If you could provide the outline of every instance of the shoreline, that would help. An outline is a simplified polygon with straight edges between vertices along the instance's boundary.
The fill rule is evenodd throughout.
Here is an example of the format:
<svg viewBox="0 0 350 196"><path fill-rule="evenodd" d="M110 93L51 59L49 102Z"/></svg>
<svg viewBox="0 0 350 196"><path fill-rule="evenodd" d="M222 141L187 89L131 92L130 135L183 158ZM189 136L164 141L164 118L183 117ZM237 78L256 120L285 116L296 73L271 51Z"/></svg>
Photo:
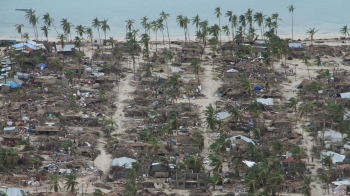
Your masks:
<svg viewBox="0 0 350 196"><path fill-rule="evenodd" d="M317 35L317 33L314 37L314 41L318 40L339 41L340 41L340 37L344 37L338 34L334 33L329 33L327 34L323 34ZM300 40L301 42L306 41L308 41L309 36L305 34L296 34L295 33L294 38L295 41ZM17 35L18 36L8 37L4 37L0 36L0 40L16 40L17 42L21 42L21 38ZM170 36L170 41L184 41L184 35L177 35L175 36ZM107 38L112 37L116 41L121 41L121 42L125 41L125 37L124 36L120 36L116 36L107 36ZM55 36L51 36L48 38L49 42L57 42L58 40ZM291 34L289 35L278 35L280 38L285 39L291 39ZM226 36L222 34L221 36L221 40L225 42L229 41L230 40ZM163 41L163 37L161 36L157 36L157 42L161 42ZM155 36L152 36L154 34L151 34L151 42L155 42ZM192 43L195 39L195 35L191 36L190 35L190 39ZM46 41L46 38L43 37L39 37L40 41ZM166 36L165 35L164 40L166 42L168 41L168 37ZM101 35L101 39L105 39L102 37ZM98 40L98 37L94 38ZM72 36L72 38L74 37L76 36ZM139 36L141 35L140 33Z"/></svg>

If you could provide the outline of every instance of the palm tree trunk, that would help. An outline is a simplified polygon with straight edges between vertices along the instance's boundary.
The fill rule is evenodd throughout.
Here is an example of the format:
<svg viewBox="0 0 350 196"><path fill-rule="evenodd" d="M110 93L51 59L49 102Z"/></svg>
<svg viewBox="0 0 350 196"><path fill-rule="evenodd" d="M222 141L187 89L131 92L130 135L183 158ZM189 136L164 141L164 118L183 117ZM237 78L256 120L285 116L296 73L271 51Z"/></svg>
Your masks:
<svg viewBox="0 0 350 196"><path fill-rule="evenodd" d="M58 36L59 34L54 24L51 25L54 27L54 28L57 34Z"/></svg>
<svg viewBox="0 0 350 196"><path fill-rule="evenodd" d="M163 42L163 46L165 44L164 35L164 31L162 29Z"/></svg>
<svg viewBox="0 0 350 196"><path fill-rule="evenodd" d="M187 33L188 35L188 39L190 43L190 37L188 28L186 28Z"/></svg>
<svg viewBox="0 0 350 196"><path fill-rule="evenodd" d="M220 48L221 46L221 30L220 17L219 18L219 23L220 33L219 31L220 35L219 33L220 37Z"/></svg>
<svg viewBox="0 0 350 196"><path fill-rule="evenodd" d="M186 29L184 27L185 40L185 45L187 42L187 38Z"/></svg>
<svg viewBox="0 0 350 196"><path fill-rule="evenodd" d="M156 33L156 53L157 51L157 30L155 31Z"/></svg>
<svg viewBox="0 0 350 196"><path fill-rule="evenodd" d="M170 48L170 39L168 27L167 22L167 20L165 20L166 24L167 31L169 43L168 42L169 46L169 50Z"/></svg>
<svg viewBox="0 0 350 196"><path fill-rule="evenodd" d="M233 28L233 24L231 22L231 28L232 40L234 40L234 33L233 30L234 32Z"/></svg>
<svg viewBox="0 0 350 196"><path fill-rule="evenodd" d="M293 11L292 13L292 40L294 40L293 33L294 22Z"/></svg>

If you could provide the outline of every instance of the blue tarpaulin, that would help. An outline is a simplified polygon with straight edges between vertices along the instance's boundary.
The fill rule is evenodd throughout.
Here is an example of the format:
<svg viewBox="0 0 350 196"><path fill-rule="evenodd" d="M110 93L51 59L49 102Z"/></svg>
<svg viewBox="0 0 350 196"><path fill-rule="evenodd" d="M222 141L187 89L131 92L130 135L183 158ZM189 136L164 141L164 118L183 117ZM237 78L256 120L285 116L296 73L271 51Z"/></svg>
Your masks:
<svg viewBox="0 0 350 196"><path fill-rule="evenodd" d="M48 67L46 65L42 63L43 64L39 64L41 65L39 66L42 70Z"/></svg>
<svg viewBox="0 0 350 196"><path fill-rule="evenodd" d="M254 86L254 91L260 91L264 88L263 87L259 86Z"/></svg>
<svg viewBox="0 0 350 196"><path fill-rule="evenodd" d="M22 85L20 85L12 81L10 81L6 83L9 84L11 88L14 88L12 89L17 88L18 88Z"/></svg>

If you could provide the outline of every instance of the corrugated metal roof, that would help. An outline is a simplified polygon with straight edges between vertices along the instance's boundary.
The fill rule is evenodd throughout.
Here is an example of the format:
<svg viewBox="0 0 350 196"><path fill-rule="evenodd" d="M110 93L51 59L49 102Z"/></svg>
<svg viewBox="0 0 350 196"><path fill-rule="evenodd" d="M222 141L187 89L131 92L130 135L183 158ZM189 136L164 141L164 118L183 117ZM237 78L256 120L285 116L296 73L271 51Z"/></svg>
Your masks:
<svg viewBox="0 0 350 196"><path fill-rule="evenodd" d="M68 52L73 51L71 50L75 48L75 45L73 44L67 44L63 46L63 49L61 45L56 45L56 48L57 52Z"/></svg>
<svg viewBox="0 0 350 196"><path fill-rule="evenodd" d="M305 47L301 44L303 43L295 42L293 43L288 43L289 48L303 48Z"/></svg>

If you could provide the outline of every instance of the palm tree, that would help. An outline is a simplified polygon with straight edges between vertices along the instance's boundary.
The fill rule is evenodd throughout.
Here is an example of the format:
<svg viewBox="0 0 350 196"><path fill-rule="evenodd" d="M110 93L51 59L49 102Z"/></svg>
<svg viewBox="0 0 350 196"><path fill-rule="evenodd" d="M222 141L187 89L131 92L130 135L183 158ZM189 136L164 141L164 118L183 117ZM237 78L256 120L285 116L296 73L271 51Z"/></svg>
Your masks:
<svg viewBox="0 0 350 196"><path fill-rule="evenodd" d="M110 30L110 26L107 24L108 20L109 19L103 19L105 20L101 21L101 28L104 33L105 37L105 43L107 41L106 36L106 31L109 30Z"/></svg>
<svg viewBox="0 0 350 196"><path fill-rule="evenodd" d="M345 26L344 26L340 29L340 33L345 36L345 46L346 44L347 37L349 34L349 30L346 24Z"/></svg>
<svg viewBox="0 0 350 196"><path fill-rule="evenodd" d="M151 137L149 144L150 144L151 152L152 155L157 155L159 151L159 150L161 147L161 143L157 138L153 137Z"/></svg>
<svg viewBox="0 0 350 196"><path fill-rule="evenodd" d="M28 43L29 39L30 41L29 34L28 33L24 33L23 36L25 43Z"/></svg>
<svg viewBox="0 0 350 196"><path fill-rule="evenodd" d="M87 35L87 39L91 41L90 42L92 50L92 55L93 53L93 30L89 27L87 28L86 28L85 32Z"/></svg>
<svg viewBox="0 0 350 196"><path fill-rule="evenodd" d="M221 175L217 173L215 174L214 175L207 178L207 182L212 186L212 190L214 191L216 187L216 185L221 179Z"/></svg>
<svg viewBox="0 0 350 196"><path fill-rule="evenodd" d="M333 163L333 158L334 154L330 155L323 155L322 157L322 161L327 167L328 165L328 167L331 171Z"/></svg>
<svg viewBox="0 0 350 196"><path fill-rule="evenodd" d="M259 128L255 127L252 129L252 135L255 137L253 138L258 140L261 139L261 132Z"/></svg>
<svg viewBox="0 0 350 196"><path fill-rule="evenodd" d="M101 191L103 190L98 189L94 189L93 196L102 196L105 194Z"/></svg>
<svg viewBox="0 0 350 196"><path fill-rule="evenodd" d="M195 25L197 32L199 31L200 21L201 23L200 18L198 14L196 16L192 18L192 25Z"/></svg>
<svg viewBox="0 0 350 196"><path fill-rule="evenodd" d="M289 102L289 107L293 109L292 110L296 113L294 114L297 115L297 107L299 100L297 98L293 97L292 97L288 100ZM296 125L297 123L297 116L296 118Z"/></svg>
<svg viewBox="0 0 350 196"><path fill-rule="evenodd" d="M96 29L97 29L99 36L99 38L101 41L100 34L101 21L99 21L99 20L97 17L93 19L92 23L92 27Z"/></svg>
<svg viewBox="0 0 350 196"><path fill-rule="evenodd" d="M15 27L16 31L21 35L21 40L23 43L22 32L22 27L25 25L21 24L16 24Z"/></svg>
<svg viewBox="0 0 350 196"><path fill-rule="evenodd" d="M70 174L66 176L66 180L64 188L66 188L68 190L70 189L71 192L74 192L75 190L75 186L79 184L76 180L77 178L74 174Z"/></svg>
<svg viewBox="0 0 350 196"><path fill-rule="evenodd" d="M348 116L346 107L341 103L338 103L334 101L333 101L328 104L328 110L332 116L333 120L337 123L339 123L339 126L342 133L345 133L346 129L347 131L345 124L347 123L344 123L346 119L349 119L349 116Z"/></svg>
<svg viewBox="0 0 350 196"><path fill-rule="evenodd" d="M215 128L217 124L217 122L218 122L216 117L216 113L211 103L210 102L209 106L206 107L206 110L204 110L204 114L206 118L207 125L207 129L208 128L212 130L215 130Z"/></svg>
<svg viewBox="0 0 350 196"><path fill-rule="evenodd" d="M261 39L263 39L263 34L264 22L265 14L264 16L263 12L258 12L254 14L254 23L255 21L258 25L261 31Z"/></svg>
<svg viewBox="0 0 350 196"><path fill-rule="evenodd" d="M312 91L316 94L316 102L318 102L319 96L319 91L323 89L321 83L316 81L312 81L311 86Z"/></svg>
<svg viewBox="0 0 350 196"><path fill-rule="evenodd" d="M304 177L303 185L302 190L302 192L303 196L311 196L311 189L312 191L311 184L311 176L307 176L309 177Z"/></svg>
<svg viewBox="0 0 350 196"><path fill-rule="evenodd" d="M294 146L296 147L292 149L292 156L294 160L294 162L298 162L301 163L301 161L303 154L303 149L299 146Z"/></svg>
<svg viewBox="0 0 350 196"><path fill-rule="evenodd" d="M141 23L140 23L144 29L145 31L145 35L147 32L147 26L149 17L148 19L147 16L145 16L141 18Z"/></svg>
<svg viewBox="0 0 350 196"><path fill-rule="evenodd" d="M230 27L229 29L228 25L224 25L226 26L222 26L222 28L226 36L228 37L228 38L230 42Z"/></svg>
<svg viewBox="0 0 350 196"><path fill-rule="evenodd" d="M249 8L245 14L244 13L245 17L245 18L247 22L248 23L250 28L253 28L253 10Z"/></svg>
<svg viewBox="0 0 350 196"><path fill-rule="evenodd" d="M248 173L245 177L245 181L246 183L244 187L248 190L248 193L254 194L258 191L259 187L260 181L257 177L255 172L254 172L258 166L252 166L254 167L250 169Z"/></svg>
<svg viewBox="0 0 350 196"><path fill-rule="evenodd" d="M161 19L165 21L167 31L169 44L169 49L170 47L170 39L168 27L167 22L168 17L170 17L170 15L166 13L163 11L160 13Z"/></svg>
<svg viewBox="0 0 350 196"><path fill-rule="evenodd" d="M195 75L196 78L197 76L197 83L199 83L199 75L202 70L200 63L200 61L196 59L197 60L192 60L190 65L192 69L192 71Z"/></svg>
<svg viewBox="0 0 350 196"><path fill-rule="evenodd" d="M162 33L163 39L163 46L164 44L164 27L163 20L164 19L160 18L158 19L157 20L157 24L159 29Z"/></svg>
<svg viewBox="0 0 350 196"><path fill-rule="evenodd" d="M261 161L263 154L262 149L259 147L251 143L250 144L249 142L247 151L250 156L253 160L257 162Z"/></svg>
<svg viewBox="0 0 350 196"><path fill-rule="evenodd" d="M30 23L33 27L34 33L34 35L37 41L38 38L37 31L37 28L36 27L39 21L38 20L39 17L36 17L35 12L35 10L30 9L26 11L25 14L25 20L26 18L29 22L29 25Z"/></svg>
<svg viewBox="0 0 350 196"><path fill-rule="evenodd" d="M199 131L194 133L191 135L195 138L194 139L199 146L199 148L201 151L204 147L204 137L202 133L203 132L199 132Z"/></svg>
<svg viewBox="0 0 350 196"><path fill-rule="evenodd" d="M284 148L283 143L279 141L275 141L272 145L271 150L274 154L281 156L284 152Z"/></svg>
<svg viewBox="0 0 350 196"><path fill-rule="evenodd" d="M40 166L42 165L42 160L43 162L44 158L40 156L38 156L34 158L31 160L31 162L36 170L37 173L39 173Z"/></svg>
<svg viewBox="0 0 350 196"><path fill-rule="evenodd" d="M127 36L127 32L131 32L133 28L133 25L135 21L132 19L128 19L124 22L126 22L126 34Z"/></svg>
<svg viewBox="0 0 350 196"><path fill-rule="evenodd" d="M314 29L316 28L308 28L310 29L305 32L310 35L311 39L310 41L311 41L310 43L312 46L313 42L314 35L319 31Z"/></svg>
<svg viewBox="0 0 350 196"><path fill-rule="evenodd" d="M75 29L76 29L76 33L77 33L79 37L80 35L80 38L83 38L84 33L85 35L86 28L82 25L77 25Z"/></svg>
<svg viewBox="0 0 350 196"><path fill-rule="evenodd" d="M63 29L64 33L64 35L65 33L67 40L69 36L71 41L72 40L71 33L71 29L74 25L71 24L73 23L68 22L67 18L63 18L61 22L61 25Z"/></svg>
<svg viewBox="0 0 350 196"><path fill-rule="evenodd" d="M319 180L323 183L326 183L326 187L328 191L328 195L329 193L329 185L331 182L331 173L323 171L322 171L320 172L319 172L317 176L318 176ZM326 194L326 190L325 188L325 192Z"/></svg>
<svg viewBox="0 0 350 196"><path fill-rule="evenodd" d="M293 34L294 20L294 16L293 18L295 7L292 5L294 4L292 4L288 6L288 10L292 15L292 40L294 40Z"/></svg>
<svg viewBox="0 0 350 196"><path fill-rule="evenodd" d="M56 38L60 41L60 45L62 49L65 47L65 43L66 37L64 34L61 34Z"/></svg>
<svg viewBox="0 0 350 196"><path fill-rule="evenodd" d="M193 170L193 173L200 173L204 171L204 167L202 159L197 153L196 155L192 155L187 158L185 162L188 166L190 168Z"/></svg>
<svg viewBox="0 0 350 196"><path fill-rule="evenodd" d="M224 158L220 155L216 154L210 154L208 158L211 160L210 165L211 166L215 167L213 168L213 172L222 173Z"/></svg>
<svg viewBox="0 0 350 196"><path fill-rule="evenodd" d="M47 26L43 26L42 28L41 26L41 30L44 32L42 33L46 38L48 43L48 31L50 30Z"/></svg>
<svg viewBox="0 0 350 196"><path fill-rule="evenodd" d="M12 148L6 149L2 148L1 150L0 148L0 166L3 168L8 168L12 167L16 164L19 157L18 158L18 154L17 150L16 150Z"/></svg>
<svg viewBox="0 0 350 196"><path fill-rule="evenodd" d="M136 177L137 179L137 173L135 169L133 169L131 170L127 173L127 183L126 183L124 195L127 196L136 196L138 188L137 185Z"/></svg>
<svg viewBox="0 0 350 196"><path fill-rule="evenodd" d="M241 77L241 84L242 90L250 96L252 96L254 91L253 88L253 86L248 78L244 73Z"/></svg>
<svg viewBox="0 0 350 196"><path fill-rule="evenodd" d="M180 27L184 29L185 39L185 45L187 42L187 34L184 22L184 17L182 15L178 15L176 19L177 22Z"/></svg>
<svg viewBox="0 0 350 196"><path fill-rule="evenodd" d="M242 164L241 160L239 158L235 158L232 163L232 170L234 171L235 175L235 176L240 177L240 168Z"/></svg>
<svg viewBox="0 0 350 196"><path fill-rule="evenodd" d="M51 25L53 26L58 36L59 34L54 24L54 20L50 15L48 12L45 14L44 14L42 19L44 22L44 23L47 27L51 27Z"/></svg>
<svg viewBox="0 0 350 196"><path fill-rule="evenodd" d="M275 30L275 34L277 35L278 21L282 21L283 20L279 18L279 14L278 13L274 13L273 15L272 13L271 19L273 19L274 20L273 25Z"/></svg>
<svg viewBox="0 0 350 196"><path fill-rule="evenodd" d="M244 117L239 109L235 107L234 107L230 110L230 114L233 119L236 123L238 123L242 121Z"/></svg>
<svg viewBox="0 0 350 196"><path fill-rule="evenodd" d="M220 7L216 7L215 10L215 12L214 13L219 20L219 26L218 24L219 28L221 26L220 21L221 15L222 15ZM221 45L221 30L220 32L220 47Z"/></svg>
<svg viewBox="0 0 350 196"><path fill-rule="evenodd" d="M63 144L64 151L66 152L67 156L69 155L67 154L71 155L75 154L75 144L70 140L65 140Z"/></svg>
<svg viewBox="0 0 350 196"><path fill-rule="evenodd" d="M50 190L54 189L54 193L55 191L57 194L58 190L61 190L61 188L59 184L59 183L63 182L60 180L60 176L54 173L55 174L50 175L49 183L50 187Z"/></svg>
<svg viewBox="0 0 350 196"><path fill-rule="evenodd" d="M218 139L214 140L216 141L210 145L210 149L214 151L216 153L221 154L225 154L226 152L226 148L230 141L225 139L227 138L226 137L222 135L220 135Z"/></svg>
<svg viewBox="0 0 350 196"><path fill-rule="evenodd" d="M158 46L157 41L157 34L159 27L158 23L156 22L158 21L153 21L151 22L152 30L155 32L156 36L156 53L157 51L157 44Z"/></svg>
<svg viewBox="0 0 350 196"><path fill-rule="evenodd" d="M189 22L190 24L190 20L186 15L184 18L183 16L183 21L184 27L187 33L187 37L189 42L190 42L190 37L188 27Z"/></svg>
<svg viewBox="0 0 350 196"><path fill-rule="evenodd" d="M227 11L225 15L227 17L228 17L229 22L230 24L232 35L232 40L234 40L234 30L235 32L234 28L234 24L233 19L234 15L232 11Z"/></svg>

